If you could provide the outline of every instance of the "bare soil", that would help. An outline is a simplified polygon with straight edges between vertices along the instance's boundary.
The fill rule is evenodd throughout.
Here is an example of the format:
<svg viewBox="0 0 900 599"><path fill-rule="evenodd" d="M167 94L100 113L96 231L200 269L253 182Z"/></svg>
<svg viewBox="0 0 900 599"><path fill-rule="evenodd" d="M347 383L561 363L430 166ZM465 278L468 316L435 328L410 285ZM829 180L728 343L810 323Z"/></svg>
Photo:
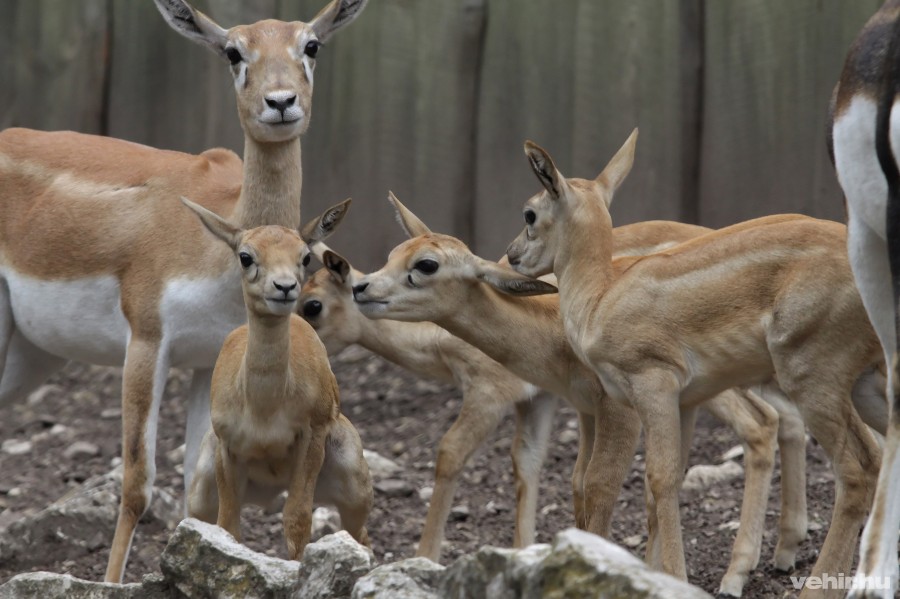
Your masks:
<svg viewBox="0 0 900 599"><path fill-rule="evenodd" d="M16 456L0 453L0 527L44 507L89 477L109 471L121 449L120 422L115 412L119 405L121 379L120 370L72 364L48 382L53 385L40 400L0 408L0 439L33 440L31 452ZM459 410L461 394L454 388L421 380L369 353L354 349L334 363L342 394L343 410L359 430L366 447L398 462L405 469L401 475L417 489L432 485L435 447ZM512 540L515 494L509 451L513 429L510 416L467 468L454 504L468 506L469 516L448 523L444 564L485 544L509 546ZM726 525L737 520L743 482L711 489L706 496L683 501L684 540L690 581L714 594L727 565L735 532ZM578 441L560 442L560 434L575 425L575 413L566 407L557 414L551 451L543 472L538 520L538 542L550 542L557 531L573 525L570 482ZM388 498L377 493L368 528L378 560L390 561L413 556L428 505L417 495ZM170 378L159 421L156 485L182 498L182 477L166 454L183 443L185 374L175 372ZM808 490L811 531L797 563L801 574L809 570L828 527L833 499L833 475L822 450L812 440L808 447ZM789 577L770 567L776 536L780 481L777 468L767 516L761 563L744 591L746 597L780 597L793 590ZM638 454L620 497L612 533L617 543L640 534L641 542L630 550L642 557L646 532L643 495L643 458ZM0 563L0 584L18 572L29 570L63 571L85 579L102 580L108 555L108 545L75 560L49 547L42 563L25 568L15 563ZM125 580L138 582L143 574L158 570L158 561L170 531L144 524L137 530ZM253 508L246 508L242 527L249 546L272 555L286 556L279 515L267 515ZM720 462L720 456L738 442L732 433L704 414L697 425L691 464ZM78 439L99 445L99 457L67 459L63 451ZM65 425L66 431L48 434L55 424Z"/></svg>

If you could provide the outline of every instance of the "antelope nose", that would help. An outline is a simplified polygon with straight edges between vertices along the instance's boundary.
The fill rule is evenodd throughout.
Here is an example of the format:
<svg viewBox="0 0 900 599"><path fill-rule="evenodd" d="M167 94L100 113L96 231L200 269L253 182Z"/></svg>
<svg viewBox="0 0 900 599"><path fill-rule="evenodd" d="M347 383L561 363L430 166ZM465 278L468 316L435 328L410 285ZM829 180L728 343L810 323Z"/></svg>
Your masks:
<svg viewBox="0 0 900 599"><path fill-rule="evenodd" d="M353 286L352 290L354 297L355 298L358 294L363 292L368 287L368 283L364 282Z"/></svg>
<svg viewBox="0 0 900 599"><path fill-rule="evenodd" d="M265 96L265 103L271 108L275 109L282 113L296 103L297 95L290 92L274 92Z"/></svg>
<svg viewBox="0 0 900 599"><path fill-rule="evenodd" d="M288 283L284 282L280 283L278 282L273 282L274 286L279 290L283 292L286 297L289 292L293 291L297 286L297 281Z"/></svg>

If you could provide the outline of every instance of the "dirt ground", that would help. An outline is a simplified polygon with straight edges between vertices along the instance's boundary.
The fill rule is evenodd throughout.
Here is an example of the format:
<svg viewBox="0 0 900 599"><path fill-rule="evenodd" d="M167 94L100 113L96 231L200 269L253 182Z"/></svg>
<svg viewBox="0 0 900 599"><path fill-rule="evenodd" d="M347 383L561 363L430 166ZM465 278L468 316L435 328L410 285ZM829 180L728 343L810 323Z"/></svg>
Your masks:
<svg viewBox="0 0 900 599"><path fill-rule="evenodd" d="M39 401L0 408L0 439L33 440L31 452L16 456L0 454L0 526L40 509L89 477L107 472L121 449L119 417L120 370L72 364L49 381L52 386ZM341 389L343 410L358 428L366 447L398 462L405 470L401 475L417 489L432 485L435 448L460 407L461 395L455 388L423 381L362 350L352 350L334 364ZM469 516L448 523L444 564L485 544L509 546L512 540L515 494L509 450L513 428L510 416L466 470L454 503L469 507ZM738 518L742 480L732 486L712 488L705 497L695 497L682 506L686 555L690 581L714 594L727 565L734 533L726 524ZM537 525L539 542L551 542L554 533L573 524L569 480L577 449L577 441L560 442L560 434L575 425L575 413L566 407L557 414L551 451L543 473ZM416 493L406 498L388 498L377 493L368 526L378 560L387 561L413 556L428 505ZM170 378L160 417L157 458L157 485L182 498L182 479L166 454L183 443L185 375L177 372ZM808 572L827 529L833 498L833 477L821 449L812 441L808 448L808 490L811 531L797 562L801 574ZM777 467L767 517L761 563L745 589L745 597L780 597L793 590L788 575L775 572L769 565L774 549L778 511L779 476ZM636 535L646 538L643 503L643 459L638 455L621 495L614 521L613 536L617 543ZM13 563L0 563L0 583L22 570L50 570L95 580L102 579L108 554L106 547L76 560L48 551L46 562L25 568ZM139 526L125 578L136 582L147 572L155 571L169 532L160 526ZM245 507L243 529L249 546L285 558L280 517ZM734 434L703 414L698 424L691 463L719 463L721 454L737 443ZM98 457L66 459L64 450L79 439L100 446ZM47 434L56 423L67 427L62 433ZM643 542L630 550L642 557Z"/></svg>

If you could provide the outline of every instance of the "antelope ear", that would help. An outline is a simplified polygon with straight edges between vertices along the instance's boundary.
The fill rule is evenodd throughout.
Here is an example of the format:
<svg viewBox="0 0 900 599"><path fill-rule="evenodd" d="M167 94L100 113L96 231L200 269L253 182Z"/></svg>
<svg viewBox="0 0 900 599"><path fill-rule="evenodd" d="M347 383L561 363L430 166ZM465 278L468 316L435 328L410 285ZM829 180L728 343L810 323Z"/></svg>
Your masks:
<svg viewBox="0 0 900 599"><path fill-rule="evenodd" d="M410 238L431 234L430 229L417 217L407 208L401 203L393 193L389 191L388 198L396 210L397 219L403 229Z"/></svg>
<svg viewBox="0 0 900 599"><path fill-rule="evenodd" d="M638 130L636 127L625 142L596 179L597 182L606 188L609 192L606 196L607 200L607 204L611 203L612 195L619 187L630 172L634 162L636 143L638 135Z"/></svg>
<svg viewBox="0 0 900 599"><path fill-rule="evenodd" d="M165 20L173 29L192 41L205 45L224 58L225 47L227 43L227 31L218 25L210 18L194 8L183 0L154 0L157 8Z"/></svg>
<svg viewBox="0 0 900 599"><path fill-rule="evenodd" d="M349 284L351 271L349 263L343 257L327 248L322 255L322 261L329 274L340 284L345 286Z"/></svg>
<svg viewBox="0 0 900 599"><path fill-rule="evenodd" d="M243 230L233 225L225 219L211 211L191 201L184 197L180 198L183 204L196 213L200 220L211 233L224 242L235 251L237 250Z"/></svg>
<svg viewBox="0 0 900 599"><path fill-rule="evenodd" d="M527 296L557 293L558 289L554 286L546 282L519 274L510 268L486 261L481 259L476 266L476 277L502 293L515 296Z"/></svg>
<svg viewBox="0 0 900 599"><path fill-rule="evenodd" d="M316 34L317 39L324 43L338 30L353 21L367 4L368 0L334 0L325 7L318 14L309 24Z"/></svg>
<svg viewBox="0 0 900 599"><path fill-rule="evenodd" d="M349 198L342 202L327 209L323 214L309 222L301 228L299 232L302 239L312 247L314 243L320 242L330 236L336 229L348 212L352 200Z"/></svg>
<svg viewBox="0 0 900 599"><path fill-rule="evenodd" d="M562 196L562 192L564 184L564 177L558 170L548 152L534 142L527 140L524 145L524 151L534 172L538 179L553 199L560 199Z"/></svg>

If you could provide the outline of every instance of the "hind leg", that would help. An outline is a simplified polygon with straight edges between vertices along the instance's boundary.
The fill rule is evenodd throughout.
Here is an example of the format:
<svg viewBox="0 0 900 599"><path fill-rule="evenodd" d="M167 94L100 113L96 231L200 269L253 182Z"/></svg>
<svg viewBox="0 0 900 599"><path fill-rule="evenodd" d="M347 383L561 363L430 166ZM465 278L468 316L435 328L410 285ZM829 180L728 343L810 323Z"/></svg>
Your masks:
<svg viewBox="0 0 900 599"><path fill-rule="evenodd" d="M778 414L774 409L750 391L727 390L703 404L708 411L730 427L740 439L744 448L745 478L743 498L740 515L740 525L733 545L731 561L719 589L719 596L740 597L751 572L758 564L766 509L774 466L775 451L778 428Z"/></svg>
<svg viewBox="0 0 900 599"><path fill-rule="evenodd" d="M364 458L361 440L356 430L347 418L340 414L338 421L332 427L326 440L324 459L316 481L315 494L315 502L336 505L341 519L341 525L356 541L367 547L371 545L365 525L373 503L373 489L367 463Z"/></svg>
<svg viewBox="0 0 900 599"><path fill-rule="evenodd" d="M528 401L516 403L516 433L511 451L516 481L516 528L514 534L514 547L524 547L534 543L535 535L535 517L537 506L540 474L547 455L549 440L558 403L556 397L545 395L539 395Z"/></svg>
<svg viewBox="0 0 900 599"><path fill-rule="evenodd" d="M201 445L192 483L188 491L186 501L187 515L209 523L216 523L218 514L218 494L215 469L216 438L211 429L205 436Z"/></svg>
<svg viewBox="0 0 900 599"><path fill-rule="evenodd" d="M3 346L2 350L4 361L0 383L0 407L6 406L23 399L45 382L48 378L68 364L68 360L48 353L39 348L23 337L19 331L14 327L7 340L0 330L0 342Z"/></svg>
<svg viewBox="0 0 900 599"><path fill-rule="evenodd" d="M851 202L848 226L848 249L854 277L868 315L884 350L888 373L889 406L890 414L883 462L879 477L873 508L865 527L860 548L860 564L857 576L875 581L886 579L891 581L891 587L884 596L892 596L898 577L897 555L898 529L900 525L900 469L900 427L894 424L898 418L893 391L896 385L896 349L895 300L891 286L892 274L888 254L887 242L854 213Z"/></svg>

